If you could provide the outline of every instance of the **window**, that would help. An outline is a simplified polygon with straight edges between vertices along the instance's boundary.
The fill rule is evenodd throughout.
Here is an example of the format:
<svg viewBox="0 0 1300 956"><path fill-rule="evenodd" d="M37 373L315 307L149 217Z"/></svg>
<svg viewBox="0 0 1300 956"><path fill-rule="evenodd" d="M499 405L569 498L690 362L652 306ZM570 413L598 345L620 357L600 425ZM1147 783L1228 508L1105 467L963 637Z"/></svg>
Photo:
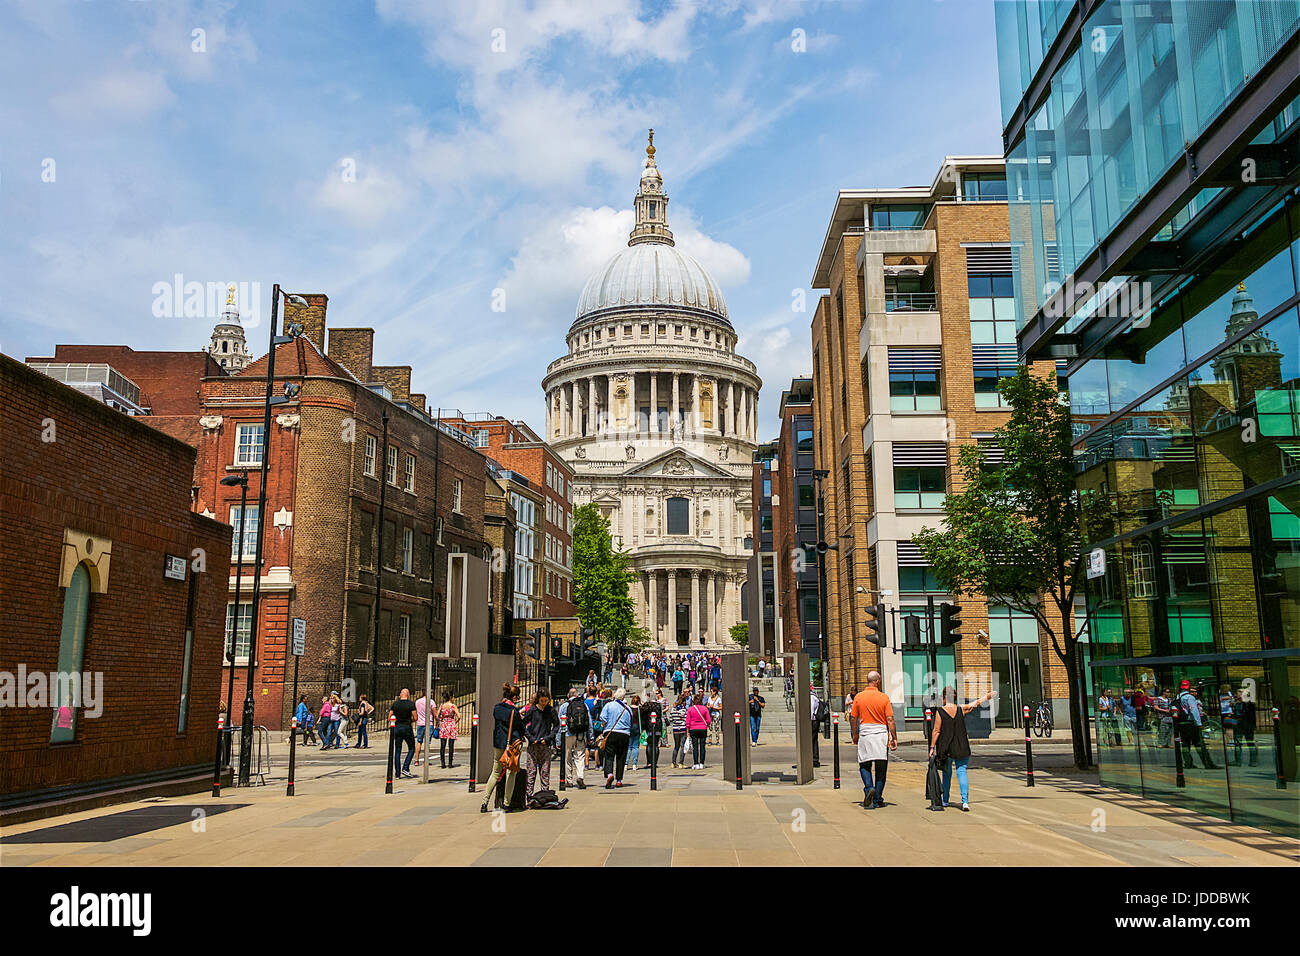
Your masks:
<svg viewBox="0 0 1300 956"><path fill-rule="evenodd" d="M231 602L227 606L225 633L225 653L228 658L231 653L232 638L234 642L234 657L236 661L246 661L249 657L251 639L252 609L252 602L241 602L238 608L238 622L236 627L235 605Z"/></svg>
<svg viewBox="0 0 1300 956"><path fill-rule="evenodd" d="M942 408L939 384L941 357L940 348L888 348L890 407L892 411L934 411Z"/></svg>
<svg viewBox="0 0 1300 956"><path fill-rule="evenodd" d="M913 508L942 508L945 495L945 469L941 467L908 467L895 469L894 474L895 487L894 496L895 507L900 509Z"/></svg>
<svg viewBox="0 0 1300 956"><path fill-rule="evenodd" d="M386 479L389 485L396 486L398 477L398 449L392 445L387 448L386 461Z"/></svg>
<svg viewBox="0 0 1300 956"><path fill-rule="evenodd" d="M1007 403L997 386L1001 378L1015 378L1017 371L1015 364L977 364L974 368L974 386L975 408L980 409L990 409L1008 407Z"/></svg>
<svg viewBox="0 0 1300 956"><path fill-rule="evenodd" d="M230 513L230 523L233 529L232 538L232 557L238 558L240 547L240 525L242 516L242 542L243 558L253 558L256 554L256 548L259 530L259 514L257 505L248 505L241 516L241 506L231 506Z"/></svg>
<svg viewBox="0 0 1300 956"><path fill-rule="evenodd" d="M479 429L474 432L475 448L484 448L489 446L489 432L485 429Z"/></svg>
<svg viewBox="0 0 1300 956"><path fill-rule="evenodd" d="M762 492L764 498L771 498L771 482L770 478L765 478L763 481Z"/></svg>
<svg viewBox="0 0 1300 956"><path fill-rule="evenodd" d="M671 535L684 535L689 534L689 504L688 499L681 497L667 498L667 533Z"/></svg>
<svg viewBox="0 0 1300 956"><path fill-rule="evenodd" d="M914 592L943 591L932 568L928 566L899 567L899 585L901 591Z"/></svg>
<svg viewBox="0 0 1300 956"><path fill-rule="evenodd" d="M1002 172L972 173L968 172L962 175L962 198L966 201L1006 201L1008 197L1006 175Z"/></svg>
<svg viewBox="0 0 1300 956"><path fill-rule="evenodd" d="M988 608L989 624L988 630L990 644L1038 644L1038 624L1032 614L1016 610L1004 605L990 604Z"/></svg>
<svg viewBox="0 0 1300 956"><path fill-rule="evenodd" d="M454 483L453 492L452 509L454 513L461 513L463 480L457 478Z"/></svg>
<svg viewBox="0 0 1300 956"><path fill-rule="evenodd" d="M1014 285L1011 272L968 272L969 309L971 324L971 340L973 344L988 344L1015 345L1016 333Z"/></svg>
<svg viewBox="0 0 1300 956"><path fill-rule="evenodd" d="M871 229L876 230L912 230L921 229L930 208L924 204L897 204L872 207L871 212Z"/></svg>
<svg viewBox="0 0 1300 956"><path fill-rule="evenodd" d="M414 534L412 528L403 528L402 537L402 571L406 573L411 573L413 567L414 545Z"/></svg>
<svg viewBox="0 0 1300 956"><path fill-rule="evenodd" d="M553 480L553 471L552 466L548 463L545 468L546 480L547 487L554 487Z"/></svg>
<svg viewBox="0 0 1300 956"><path fill-rule="evenodd" d="M366 435L365 441L364 474L371 477L377 477L377 440L375 436L371 435Z"/></svg>
<svg viewBox="0 0 1300 956"><path fill-rule="evenodd" d="M767 532L772 532L772 516L769 512L764 514L760 515L760 531Z"/></svg>
<svg viewBox="0 0 1300 956"><path fill-rule="evenodd" d="M397 656L398 662L402 664L409 664L411 617L407 614L400 614L399 619L399 626Z"/></svg>
<svg viewBox="0 0 1300 956"><path fill-rule="evenodd" d="M86 634L91 588L90 576L84 564L77 564L64 594L62 621L58 661L58 673L68 675L79 682L83 668ZM53 689L54 712L49 743L67 743L75 739L78 710L82 702L79 685L72 680L57 680Z"/></svg>
<svg viewBox="0 0 1300 956"><path fill-rule="evenodd" d="M240 466L260 466L262 462L262 450L264 435L264 424L238 424L236 428L236 443L234 464Z"/></svg>
<svg viewBox="0 0 1300 956"><path fill-rule="evenodd" d="M443 545L443 519L439 516L436 520L436 542L439 546Z"/></svg>
<svg viewBox="0 0 1300 956"><path fill-rule="evenodd" d="M819 614L818 597L816 593L803 593L801 596L801 623L815 623L819 622Z"/></svg>
<svg viewBox="0 0 1300 956"><path fill-rule="evenodd" d="M416 458L409 454L405 456L405 464L404 489L408 492L414 492L415 486Z"/></svg>
<svg viewBox="0 0 1300 956"><path fill-rule="evenodd" d="M798 505L801 507L815 507L815 495L813 485L809 483L803 483L798 486Z"/></svg>
<svg viewBox="0 0 1300 956"><path fill-rule="evenodd" d="M797 451L801 453L814 453L813 432L811 428L800 428L796 432Z"/></svg>

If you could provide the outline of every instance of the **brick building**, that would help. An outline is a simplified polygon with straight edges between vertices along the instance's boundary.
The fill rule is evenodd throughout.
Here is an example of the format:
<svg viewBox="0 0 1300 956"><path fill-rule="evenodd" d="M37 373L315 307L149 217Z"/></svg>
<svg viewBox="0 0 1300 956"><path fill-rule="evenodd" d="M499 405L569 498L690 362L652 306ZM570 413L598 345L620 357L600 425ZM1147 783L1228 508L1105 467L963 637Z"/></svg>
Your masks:
<svg viewBox="0 0 1300 956"><path fill-rule="evenodd" d="M282 394L286 382L302 387L294 401L274 408L265 518L256 513L260 478L266 355L232 376L212 376L201 381L196 508L233 525L238 542L240 489L219 484L221 477L247 472L248 507L239 613L234 610L232 576L227 639L236 631L235 698L237 713L250 661L251 601L256 530L266 525L257 646L251 655L257 723L276 728L287 718L292 670L287 638L290 619L301 616L307 623L306 653L302 661L303 693L327 689L352 676L360 693L367 692L375 639L374 607L377 569L383 572L376 661L381 665L421 664L427 653L446 650L448 553L467 552L486 561L490 556L484 534L486 460L464 432L427 414L425 396L411 391L410 367L374 365L372 328L326 328L327 296L307 294L308 307L287 307L285 320L303 325L302 336L277 348L275 394ZM384 416L388 417L386 449L383 445ZM378 521L383 488L383 522Z"/></svg>
<svg viewBox="0 0 1300 956"><path fill-rule="evenodd" d="M1017 359L1006 181L1001 157L946 157L930 186L840 191L811 284L830 293L821 297L812 324L815 467L828 473L820 484L825 504L825 540L839 543L824 564L832 694L863 687L867 672L875 668L903 691L895 697L896 715L915 725L922 719L926 650L891 650L907 616L925 617L927 599L957 601L942 589L911 539L922 527L939 527L945 493L958 487L957 456L961 444L981 443L991 463L1000 454L993 437L1009 416L997 386L999 377L1015 374ZM1021 704L1052 698L1059 725L1067 711L1065 671L1033 617L966 595L961 597L963 641L938 653L939 672L964 675L967 694L995 679L1000 692L997 723L1018 726ZM879 603L889 609L890 651L865 641L864 608ZM1034 364L1034 372L1055 376L1054 362Z"/></svg>
<svg viewBox="0 0 1300 956"><path fill-rule="evenodd" d="M577 614L573 599L572 558L573 496L572 488L573 468L525 423L485 413L464 413L441 410L441 420L470 434L476 445L505 468L526 478L532 488L540 492L542 499L536 554L541 603L532 613L537 617L569 617Z"/></svg>
<svg viewBox="0 0 1300 956"><path fill-rule="evenodd" d="M206 352L136 350L124 345L94 345L58 344L52 356L26 358L28 365L108 365L140 388L138 403L146 415L161 418L182 416L197 419L200 401L200 383L203 378L223 375L224 371L216 359Z"/></svg>
<svg viewBox="0 0 1300 956"><path fill-rule="evenodd" d="M91 675L79 701L49 689L56 699L31 700L32 682L21 678L0 691L23 699L5 700L4 745L0 752L0 808L7 812L41 812L33 804L102 797L108 791L137 797L148 789L193 790L209 785L215 752L222 623L231 529L190 510L195 449L14 360L0 355L0 459L4 462L0 493L4 545L0 550L0 592L5 610L0 669L7 677L65 672Z"/></svg>
<svg viewBox="0 0 1300 956"><path fill-rule="evenodd" d="M513 631L514 605L515 553L518 525L511 493L510 472L504 470L495 462L488 460L488 479L485 484L484 525L485 540L492 553L489 568L489 596L491 611L490 635L497 636L511 635Z"/></svg>

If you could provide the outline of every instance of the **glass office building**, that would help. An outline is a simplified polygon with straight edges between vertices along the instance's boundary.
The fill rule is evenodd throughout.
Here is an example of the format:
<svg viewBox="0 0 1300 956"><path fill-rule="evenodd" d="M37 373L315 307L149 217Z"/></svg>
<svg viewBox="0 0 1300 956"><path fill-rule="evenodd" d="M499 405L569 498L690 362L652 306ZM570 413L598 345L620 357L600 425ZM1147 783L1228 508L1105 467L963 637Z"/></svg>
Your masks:
<svg viewBox="0 0 1300 956"><path fill-rule="evenodd" d="M995 4L1021 359L1055 357L1063 363L1072 410L1085 551L1104 554L1104 571L1086 582L1095 707L1113 697L1112 715L1099 717L1096 747L1104 783L1253 825L1300 834L1297 740L1300 716L1300 166L1300 1L1159 0L1088 2L1001 0ZM1173 728L1156 707L1132 708L1134 694L1160 699L1185 682L1200 699L1200 729Z"/></svg>

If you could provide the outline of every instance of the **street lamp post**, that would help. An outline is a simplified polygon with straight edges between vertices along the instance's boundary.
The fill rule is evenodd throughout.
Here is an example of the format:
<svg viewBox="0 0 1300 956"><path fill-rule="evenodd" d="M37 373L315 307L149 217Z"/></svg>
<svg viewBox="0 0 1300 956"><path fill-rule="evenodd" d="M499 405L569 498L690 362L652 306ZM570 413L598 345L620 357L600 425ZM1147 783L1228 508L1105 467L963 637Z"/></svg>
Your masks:
<svg viewBox="0 0 1300 956"><path fill-rule="evenodd" d="M232 487L237 485L241 488L240 509L240 524L237 532L236 563L237 570L230 647L227 652L228 672L228 689L226 701L225 735L233 732L233 700L234 664L236 657L236 650L244 549L243 540L243 531L245 524L248 473L246 468L241 474L226 476L219 481L221 485ZM218 746L220 752L222 746L221 735L219 733ZM229 750L225 752L228 762Z"/></svg>
<svg viewBox="0 0 1300 956"><path fill-rule="evenodd" d="M241 731L241 748L239 772L239 786L248 786L251 773L251 755L254 720L253 670L258 638L258 620L266 522L264 517L266 506L272 407L286 402L297 393L298 386L286 385L285 396L277 398L272 396L277 345L289 343L301 331L301 327L286 328L287 335L276 335L281 288L277 282L273 288L269 334L269 345L265 395L260 485L258 496L258 519L250 629L250 643L247 664L246 694ZM285 294L287 302L302 307L308 304L301 296ZM241 529L245 516L241 511Z"/></svg>

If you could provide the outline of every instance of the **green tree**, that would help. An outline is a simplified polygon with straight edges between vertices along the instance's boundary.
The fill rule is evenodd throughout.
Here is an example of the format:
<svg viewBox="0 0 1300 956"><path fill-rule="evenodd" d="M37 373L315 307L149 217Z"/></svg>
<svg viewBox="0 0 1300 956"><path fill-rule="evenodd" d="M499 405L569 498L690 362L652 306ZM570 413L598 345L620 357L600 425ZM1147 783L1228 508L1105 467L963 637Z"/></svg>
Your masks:
<svg viewBox="0 0 1300 956"><path fill-rule="evenodd" d="M626 553L614 549L608 520L594 503L574 509L573 549L574 599L582 625L595 631L598 637L608 643L633 648L644 646L650 639L645 629L637 626L629 586L634 577Z"/></svg>
<svg viewBox="0 0 1300 956"><path fill-rule="evenodd" d="M1015 377L1002 379L998 386L1011 407L1010 419L996 434L1005 459L999 468L988 465L976 445L967 445L959 451L958 466L963 488L945 496L942 530L924 529L913 538L942 585L953 594L982 594L987 600L1032 615L1050 638L1052 649L1064 666L1069 684L1069 707L1075 765L1086 769L1085 724L1080 705L1078 643L1081 632L1075 630L1074 604L1084 573L1080 527L1080 508L1073 467L1069 408L1060 399L1055 381L1031 376L1023 366Z"/></svg>
<svg viewBox="0 0 1300 956"><path fill-rule="evenodd" d="M742 621L732 625L729 630L730 638L737 644L743 647L747 647L749 639L749 626L747 622Z"/></svg>

